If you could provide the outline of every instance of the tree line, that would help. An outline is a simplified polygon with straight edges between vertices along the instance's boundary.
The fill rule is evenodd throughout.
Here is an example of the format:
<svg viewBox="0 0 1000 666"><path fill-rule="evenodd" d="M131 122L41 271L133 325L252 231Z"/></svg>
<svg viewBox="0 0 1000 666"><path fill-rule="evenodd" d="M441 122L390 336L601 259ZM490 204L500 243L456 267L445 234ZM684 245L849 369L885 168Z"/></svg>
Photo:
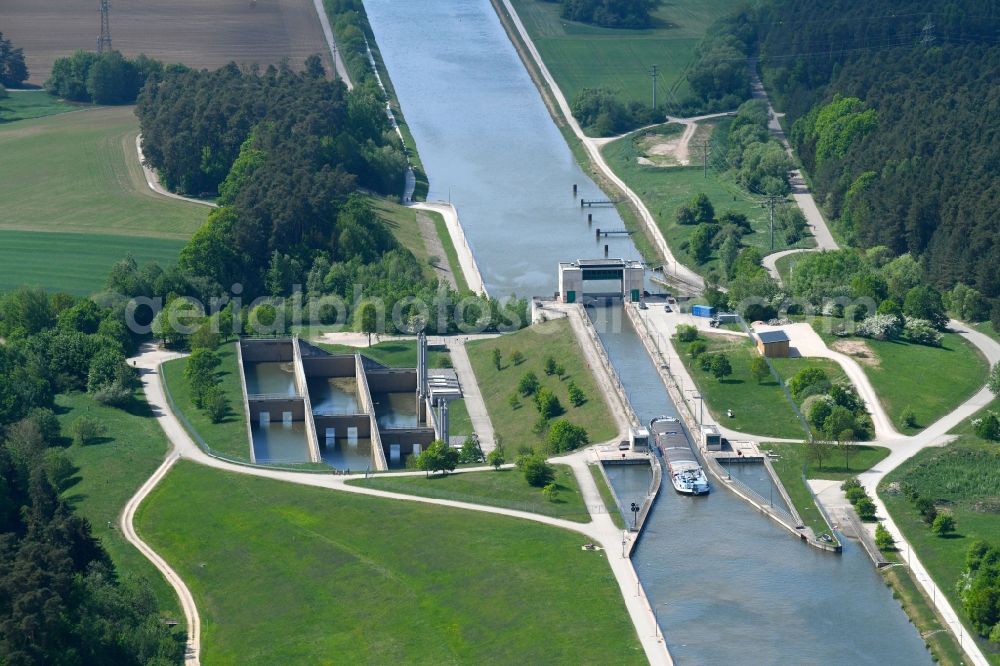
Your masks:
<svg viewBox="0 0 1000 666"><path fill-rule="evenodd" d="M145 580L119 575L85 519L77 515L61 494L73 485L76 469L63 451L70 434L79 445L91 444L103 431L101 422L79 415L65 434L55 414L56 394L84 390L103 403L128 409L133 399L136 376L124 357L134 350L135 341L124 325L123 304L100 305L91 300L23 288L0 295L0 425L0 659L9 664L129 664L155 666L178 663L183 659L183 634L177 635L162 623L153 593Z"/></svg>
<svg viewBox="0 0 1000 666"><path fill-rule="evenodd" d="M1000 49L995 40L1000 21L1000 2L911 0L904 8L887 0L836 0L818 5L787 0L772 0L723 20L710 31L688 76L694 90L706 100L747 93L745 74L725 76L727 64L738 63L740 53L756 55L769 93L786 116L790 139L811 178L811 186L832 225L848 243L865 248L886 247L895 256L909 254L919 263L921 278L943 292L963 283L989 299L993 322L1000 329L1000 248L995 210L1000 202L1000 189L994 176L999 149L995 140L998 97L994 83L1000 70Z"/></svg>
<svg viewBox="0 0 1000 666"><path fill-rule="evenodd" d="M561 4L560 16L564 19L597 25L602 27L613 28L639 29L653 27L654 19L651 13L662 4L664 0L540 0L545 2Z"/></svg>
<svg viewBox="0 0 1000 666"><path fill-rule="evenodd" d="M19 87L29 78L29 72L24 59L23 49L14 47L10 39L4 38L0 31L0 91L5 87Z"/></svg>
<svg viewBox="0 0 1000 666"><path fill-rule="evenodd" d="M45 87L51 94L68 100L106 105L129 104L135 102L139 92L149 80L157 81L165 69L162 63L143 54L131 59L124 57L119 51L110 51L101 54L79 50L71 56L55 59L50 79L45 82ZM183 65L173 65L173 69L187 70Z"/></svg>

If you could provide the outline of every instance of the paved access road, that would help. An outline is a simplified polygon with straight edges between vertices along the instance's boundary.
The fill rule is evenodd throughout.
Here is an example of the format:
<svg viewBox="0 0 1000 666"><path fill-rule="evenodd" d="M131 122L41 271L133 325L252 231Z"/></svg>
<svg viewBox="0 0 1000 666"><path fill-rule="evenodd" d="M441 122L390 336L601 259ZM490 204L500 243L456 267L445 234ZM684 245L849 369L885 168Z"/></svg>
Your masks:
<svg viewBox="0 0 1000 666"><path fill-rule="evenodd" d="M189 632L185 663L189 666L199 663L200 643L200 618L190 591L175 571L136 534L132 523L136 509L179 458L225 471L340 491L497 514L538 522L579 533L604 550L647 657L652 664L665 665L673 663L655 624L655 619L647 599L639 586L630 560L619 556L625 535L615 527L608 512L591 511L591 523L579 523L527 512L455 501L411 496L358 486L347 485L346 481L365 477L361 475L327 475L285 471L230 463L207 455L194 442L171 411L163 390L159 368L162 363L182 355L146 344L132 361L140 371L140 380L152 412L172 444L166 461L129 501L121 519L124 536L158 568L181 600ZM588 449L555 460L571 466L588 508L604 505L598 489L586 465L593 452Z"/></svg>

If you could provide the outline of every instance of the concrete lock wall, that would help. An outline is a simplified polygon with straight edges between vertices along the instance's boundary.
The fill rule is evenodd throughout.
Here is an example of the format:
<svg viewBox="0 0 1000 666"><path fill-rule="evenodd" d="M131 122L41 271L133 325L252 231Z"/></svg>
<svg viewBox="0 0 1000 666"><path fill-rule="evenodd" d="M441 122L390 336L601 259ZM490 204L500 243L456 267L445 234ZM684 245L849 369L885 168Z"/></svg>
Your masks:
<svg viewBox="0 0 1000 666"><path fill-rule="evenodd" d="M417 387L417 374L415 369L395 369L391 370L366 370L367 383L370 391L376 393L415 392Z"/></svg>
<svg viewBox="0 0 1000 666"><path fill-rule="evenodd" d="M357 428L358 437L365 438L371 438L371 421L368 415L341 415L337 416L315 416L314 419L317 435L320 441L325 441L326 428L335 428L339 436L346 436L348 428Z"/></svg>
<svg viewBox="0 0 1000 666"><path fill-rule="evenodd" d="M263 340L255 339L245 339L240 341L241 353L244 362L292 362L294 356L292 339Z"/></svg>
<svg viewBox="0 0 1000 666"><path fill-rule="evenodd" d="M287 398L289 399L271 400L250 400L248 406L249 418L251 423L255 423L259 422L259 416L261 412L269 412L271 421L275 422L280 421L284 412L292 412L292 421L305 421L306 413L305 404L303 398Z"/></svg>
<svg viewBox="0 0 1000 666"><path fill-rule="evenodd" d="M303 367L307 377L354 377L356 373L356 362L354 354L346 354L323 357L309 356L303 354L302 359Z"/></svg>
<svg viewBox="0 0 1000 666"><path fill-rule="evenodd" d="M389 452L392 445L399 445L401 455L413 454L414 444L419 446L421 451L426 450L435 437L434 429L426 428L413 428L409 429L382 429L380 434L384 451Z"/></svg>

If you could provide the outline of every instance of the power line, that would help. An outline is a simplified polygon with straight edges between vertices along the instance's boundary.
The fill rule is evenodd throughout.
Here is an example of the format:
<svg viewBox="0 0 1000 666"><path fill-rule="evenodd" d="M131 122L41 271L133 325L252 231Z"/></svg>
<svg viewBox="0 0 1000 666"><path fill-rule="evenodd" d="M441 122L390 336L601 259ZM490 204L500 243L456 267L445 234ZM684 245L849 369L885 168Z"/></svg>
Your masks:
<svg viewBox="0 0 1000 666"><path fill-rule="evenodd" d="M652 78L652 108L654 112L657 107L656 100L658 70L658 66L656 64L652 64L650 70L650 74Z"/></svg>

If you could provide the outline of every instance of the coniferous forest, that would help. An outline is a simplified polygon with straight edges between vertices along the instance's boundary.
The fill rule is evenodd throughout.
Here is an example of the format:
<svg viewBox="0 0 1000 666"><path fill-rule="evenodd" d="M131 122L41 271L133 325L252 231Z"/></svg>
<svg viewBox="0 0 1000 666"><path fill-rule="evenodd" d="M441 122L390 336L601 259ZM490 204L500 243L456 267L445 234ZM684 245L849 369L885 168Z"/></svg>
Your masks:
<svg viewBox="0 0 1000 666"><path fill-rule="evenodd" d="M963 283L995 301L1000 295L1000 143L1000 2L963 0L945 3L920 0L907 2L838 0L826 3L774 0L721 22L702 48L702 61L691 70L704 103L746 90L746 79L739 76L709 76L716 71L726 72L744 56L757 56L764 83L778 111L786 112L784 123L795 149L811 177L814 193L835 230L847 243L864 248L886 246L896 255L909 253L918 260L926 280L942 291ZM1000 320L1000 305L994 305L994 320Z"/></svg>

